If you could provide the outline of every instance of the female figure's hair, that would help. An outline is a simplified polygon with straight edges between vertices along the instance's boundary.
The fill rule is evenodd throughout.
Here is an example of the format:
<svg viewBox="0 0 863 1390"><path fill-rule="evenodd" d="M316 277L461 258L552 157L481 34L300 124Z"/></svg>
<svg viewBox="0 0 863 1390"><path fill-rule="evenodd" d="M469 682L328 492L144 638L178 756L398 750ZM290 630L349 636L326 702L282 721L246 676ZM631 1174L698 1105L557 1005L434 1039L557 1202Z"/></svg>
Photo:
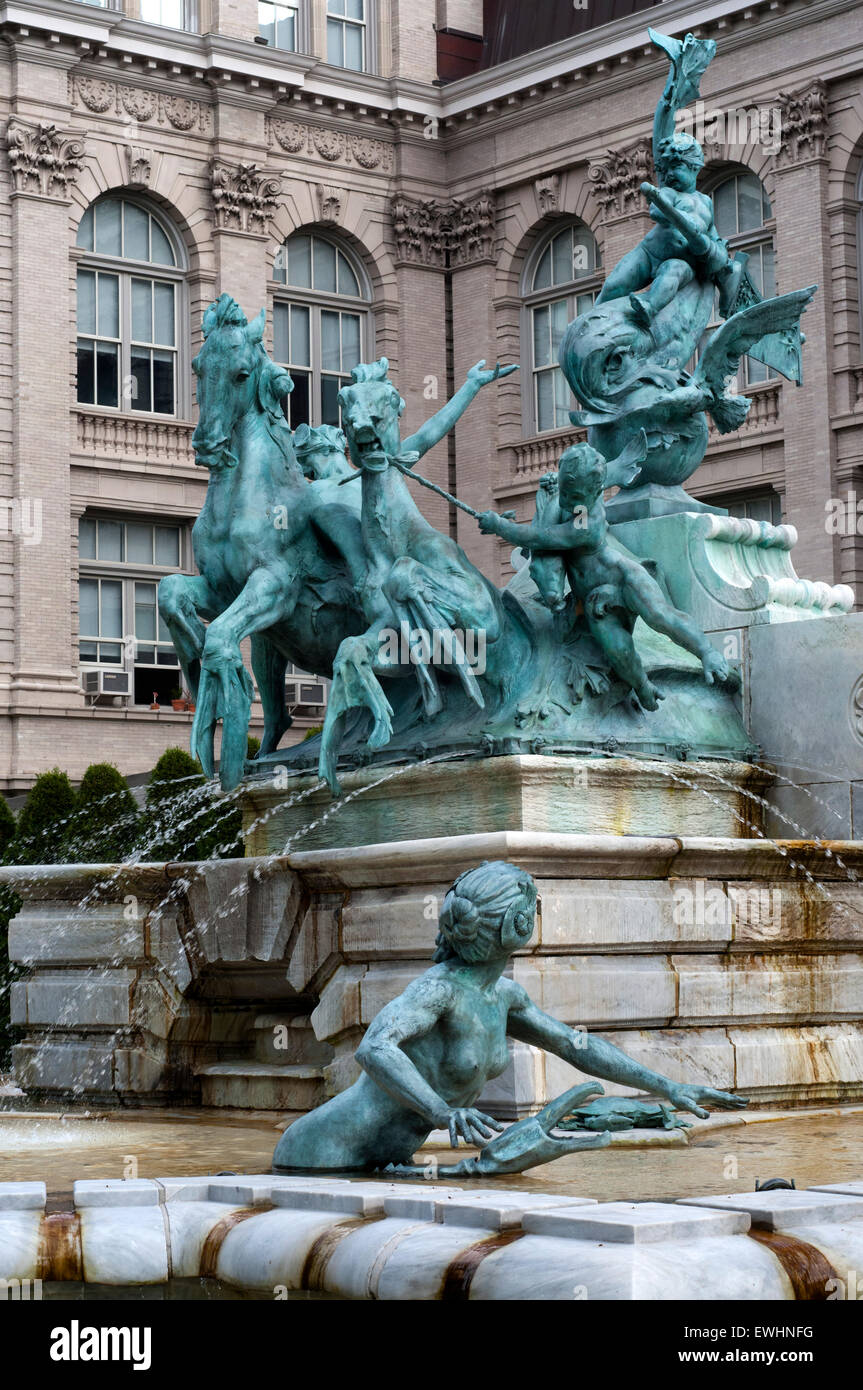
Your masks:
<svg viewBox="0 0 863 1390"><path fill-rule="evenodd" d="M528 942L533 932L537 890L530 874L505 861L487 861L459 876L446 894L440 915L434 962L455 958L471 963L490 959L504 951L507 955Z"/></svg>

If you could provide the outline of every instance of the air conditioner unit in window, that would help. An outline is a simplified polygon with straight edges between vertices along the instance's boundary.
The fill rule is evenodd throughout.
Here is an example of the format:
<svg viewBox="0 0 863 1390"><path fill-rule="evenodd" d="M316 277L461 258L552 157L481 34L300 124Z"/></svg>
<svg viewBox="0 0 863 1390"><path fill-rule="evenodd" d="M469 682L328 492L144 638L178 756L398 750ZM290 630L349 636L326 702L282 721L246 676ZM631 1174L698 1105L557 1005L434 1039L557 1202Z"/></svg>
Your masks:
<svg viewBox="0 0 863 1390"><path fill-rule="evenodd" d="M291 679L286 682L286 702L289 708L300 706L325 706L327 701L327 685L322 681Z"/></svg>
<svg viewBox="0 0 863 1390"><path fill-rule="evenodd" d="M130 677L127 671L113 669L98 669L82 671L82 683L85 694L92 703L104 699L112 701L119 698L128 699L130 695Z"/></svg>

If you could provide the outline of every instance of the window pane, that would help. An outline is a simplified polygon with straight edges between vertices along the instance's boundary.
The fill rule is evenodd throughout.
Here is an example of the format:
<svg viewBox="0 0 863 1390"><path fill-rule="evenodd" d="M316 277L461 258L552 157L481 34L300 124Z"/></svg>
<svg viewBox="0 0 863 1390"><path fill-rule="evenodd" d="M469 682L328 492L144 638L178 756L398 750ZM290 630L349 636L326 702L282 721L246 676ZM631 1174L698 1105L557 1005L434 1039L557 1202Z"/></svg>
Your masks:
<svg viewBox="0 0 863 1390"><path fill-rule="evenodd" d="M122 660L122 646L119 644L108 644L103 642L99 644L99 658L100 664L120 664Z"/></svg>
<svg viewBox="0 0 863 1390"><path fill-rule="evenodd" d="M101 562L120 562L124 561L123 540L123 528L122 523L104 520L99 520L98 525L98 557Z"/></svg>
<svg viewBox="0 0 863 1390"><path fill-rule="evenodd" d="M100 608L101 614L100 635L107 638L119 638L123 636L122 608L122 583L118 581L110 581L102 580L100 584Z"/></svg>
<svg viewBox="0 0 863 1390"><path fill-rule="evenodd" d="M285 399L285 409L291 426L294 430L302 423L311 424L310 405L310 374L305 372L298 372L292 369L291 373L294 384L294 389Z"/></svg>
<svg viewBox="0 0 863 1390"><path fill-rule="evenodd" d="M152 354L153 370L153 409L156 413L173 414L175 409L174 381L175 355L171 352L155 349Z"/></svg>
<svg viewBox="0 0 863 1390"><path fill-rule="evenodd" d="M360 338L360 316L349 314L343 314L341 321L342 344L341 367L343 371L350 371L360 360L361 355Z"/></svg>
<svg viewBox="0 0 863 1390"><path fill-rule="evenodd" d="M275 42L275 24L274 20L275 12L274 5L270 3L258 3L258 31L260 36L266 38L271 45Z"/></svg>
<svg viewBox="0 0 863 1390"><path fill-rule="evenodd" d="M129 258L142 261L149 261L149 215L137 205L129 202L123 203L124 230L124 255Z"/></svg>
<svg viewBox="0 0 863 1390"><path fill-rule="evenodd" d="M340 15L345 15L346 11L346 0L328 0L327 10L329 14Z"/></svg>
<svg viewBox="0 0 863 1390"><path fill-rule="evenodd" d="M566 284L573 278L572 232L569 228L554 238L551 248L552 252L552 279L554 284Z"/></svg>
<svg viewBox="0 0 863 1390"><path fill-rule="evenodd" d="M363 57L363 29L355 25L346 25L344 36L344 66L355 71L362 71L364 66Z"/></svg>
<svg viewBox="0 0 863 1390"><path fill-rule="evenodd" d="M82 662L96 662L98 655L98 643L91 641L83 641L79 643L79 657Z"/></svg>
<svg viewBox="0 0 863 1390"><path fill-rule="evenodd" d="M775 253L772 245L764 245L761 249L762 293L765 298L773 297L776 293L775 270Z"/></svg>
<svg viewBox="0 0 863 1390"><path fill-rule="evenodd" d="M154 341L164 345L175 345L174 285L162 282L153 282L154 331Z"/></svg>
<svg viewBox="0 0 863 1390"><path fill-rule="evenodd" d="M180 566L180 534L178 528L157 526L155 536L155 547L156 563L160 565L176 567Z"/></svg>
<svg viewBox="0 0 863 1390"><path fill-rule="evenodd" d="M160 613L157 616L157 625L158 637L160 641L170 642L171 638L170 633ZM177 658L172 645L169 651L161 651L159 654L159 661L171 664L176 664Z"/></svg>
<svg viewBox="0 0 863 1390"><path fill-rule="evenodd" d="M324 371L340 371L341 367L339 314L322 310L321 317L321 366Z"/></svg>
<svg viewBox="0 0 863 1390"><path fill-rule="evenodd" d="M343 383L341 378L333 376L322 376L321 381L321 423L338 426L340 422L340 412L338 404L338 395Z"/></svg>
<svg viewBox="0 0 863 1390"><path fill-rule="evenodd" d="M327 60L329 64L340 67L344 65L343 25L339 21L327 20Z"/></svg>
<svg viewBox="0 0 863 1390"><path fill-rule="evenodd" d="M140 279L133 279L131 283L132 318L132 340L137 343L146 344L153 341L152 330L152 282Z"/></svg>
<svg viewBox="0 0 863 1390"><path fill-rule="evenodd" d="M737 180L738 194L738 226L740 233L759 228L762 223L762 194L760 181L752 175L744 175Z"/></svg>
<svg viewBox="0 0 863 1390"><path fill-rule="evenodd" d="M290 310L288 306L274 303L273 310L273 349L274 359L278 362L287 364L291 361L290 352L290 336L289 332Z"/></svg>
<svg viewBox="0 0 863 1390"><path fill-rule="evenodd" d="M154 641L156 637L156 588L154 584L135 583L135 637L140 640L147 641Z"/></svg>
<svg viewBox="0 0 863 1390"><path fill-rule="evenodd" d="M92 205L86 209L80 221L76 243L79 248L91 251L93 250L93 209Z"/></svg>
<svg viewBox="0 0 863 1390"><path fill-rule="evenodd" d="M564 428L569 424L570 394L567 382L560 369L556 368L553 373L555 404L555 424L557 428Z"/></svg>
<svg viewBox="0 0 863 1390"><path fill-rule="evenodd" d="M86 559L96 559L96 525L94 520L82 518L79 523L79 557Z"/></svg>
<svg viewBox="0 0 863 1390"><path fill-rule="evenodd" d="M116 346L99 343L96 346L96 404L108 407L118 407L118 352Z"/></svg>
<svg viewBox="0 0 863 1390"><path fill-rule="evenodd" d="M338 253L338 290L339 294L355 296L359 297L361 292L358 280L345 255Z"/></svg>
<svg viewBox="0 0 863 1390"><path fill-rule="evenodd" d="M151 259L153 263L172 266L176 264L173 248L168 237L156 220L152 216L150 220L151 228Z"/></svg>
<svg viewBox="0 0 863 1390"><path fill-rule="evenodd" d="M736 235L737 230L735 180L731 179L722 184L713 193L714 207L714 219L716 227L720 235L725 238Z"/></svg>
<svg viewBox="0 0 863 1390"><path fill-rule="evenodd" d="M151 355L149 350L134 349L131 354L130 363L132 382L131 406L136 410L149 411L153 410L151 390Z"/></svg>
<svg viewBox="0 0 863 1390"><path fill-rule="evenodd" d="M551 248L549 245L544 252L540 260L535 273L533 283L533 289L538 290L550 287L551 283Z"/></svg>
<svg viewBox="0 0 863 1390"><path fill-rule="evenodd" d="M275 31L275 43L277 47L292 51L296 49L295 32L295 11L280 9Z"/></svg>
<svg viewBox="0 0 863 1390"><path fill-rule="evenodd" d="M310 331L310 312L308 308L301 306L290 306L291 348L292 356L289 360L297 365L311 366Z"/></svg>
<svg viewBox="0 0 863 1390"><path fill-rule="evenodd" d="M554 420L554 407L552 374L549 370L538 374L536 378L537 412L537 430L542 431L553 428Z"/></svg>
<svg viewBox="0 0 863 1390"><path fill-rule="evenodd" d="M567 326L569 316L568 309L568 304L566 300L559 300L550 306L551 312L551 349L552 361L558 363L560 345Z"/></svg>
<svg viewBox="0 0 863 1390"><path fill-rule="evenodd" d="M93 343L79 340L77 347L77 401L80 403L95 404L95 370L94 347Z"/></svg>
<svg viewBox="0 0 863 1390"><path fill-rule="evenodd" d="M311 238L303 235L290 238L287 244L288 260L288 283L294 286L311 288Z"/></svg>
<svg viewBox="0 0 863 1390"><path fill-rule="evenodd" d="M595 301L595 292L588 292L576 295L576 315L580 315L588 310L592 306Z"/></svg>
<svg viewBox="0 0 863 1390"><path fill-rule="evenodd" d="M350 18L360 20L364 20L364 0L347 0L341 12L346 14Z"/></svg>
<svg viewBox="0 0 863 1390"><path fill-rule="evenodd" d="M94 271L79 270L77 277L77 324L79 333L96 334L96 279Z"/></svg>
<svg viewBox="0 0 863 1390"><path fill-rule="evenodd" d="M126 527L126 553L128 563L153 564L153 527L148 524L129 522Z"/></svg>
<svg viewBox="0 0 863 1390"><path fill-rule="evenodd" d="M273 271L273 278L280 283L287 283L287 278L286 268L287 266L287 255L286 248L283 244L278 249L274 258Z"/></svg>
<svg viewBox="0 0 863 1390"><path fill-rule="evenodd" d="M534 366L538 368L548 365L551 361L550 352L550 311L548 307L534 309L533 316Z"/></svg>
<svg viewBox="0 0 863 1390"><path fill-rule="evenodd" d="M336 255L335 248L329 243L318 238L313 238L313 282L315 290L335 293L337 289L336 268Z"/></svg>
<svg viewBox="0 0 863 1390"><path fill-rule="evenodd" d="M79 586L79 630L82 635L98 636L98 581L94 579L81 578Z"/></svg>
<svg viewBox="0 0 863 1390"><path fill-rule="evenodd" d="M121 203L116 199L110 199L96 205L94 210L95 220L95 231L94 248L97 253L121 256Z"/></svg>
<svg viewBox="0 0 863 1390"><path fill-rule="evenodd" d="M103 336L115 338L119 337L119 277L100 273L98 277L97 294L98 318L98 333Z"/></svg>
<svg viewBox="0 0 863 1390"><path fill-rule="evenodd" d="M595 267L594 243L589 233L580 231L573 231L573 251L572 255L573 277L575 279L592 273Z"/></svg>

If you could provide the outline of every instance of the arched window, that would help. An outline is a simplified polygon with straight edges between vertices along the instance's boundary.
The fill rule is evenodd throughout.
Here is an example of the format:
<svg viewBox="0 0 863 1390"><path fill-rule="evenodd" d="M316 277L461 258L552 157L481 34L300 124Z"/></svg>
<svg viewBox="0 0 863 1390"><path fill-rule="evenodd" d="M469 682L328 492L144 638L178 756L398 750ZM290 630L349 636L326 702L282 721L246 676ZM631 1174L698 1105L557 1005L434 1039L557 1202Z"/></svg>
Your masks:
<svg viewBox="0 0 863 1390"><path fill-rule="evenodd" d="M558 363L558 353L563 334L569 322L593 303L601 285L601 262L598 248L590 230L580 222L574 221L562 228L557 227L541 241L528 261L523 282L523 298L526 315L525 331L530 345L531 385L525 424L528 433L549 431L569 427L569 411L576 405Z"/></svg>
<svg viewBox="0 0 863 1390"><path fill-rule="evenodd" d="M181 301L184 280L181 242L173 229L146 205L127 197L113 196L98 200L85 211L78 228L77 247L84 253L77 271L77 399L82 404L162 415L177 415L184 404L177 352L184 307Z"/></svg>
<svg viewBox="0 0 863 1390"><path fill-rule="evenodd" d="M289 369L295 388L284 404L292 429L302 423L339 425L338 392L349 381L351 369L369 353L371 336L369 304L370 294L363 271L346 249L322 234L297 233L289 238L280 249L274 264L274 279L285 288L284 294L277 294L273 309L274 359Z"/></svg>
<svg viewBox="0 0 863 1390"><path fill-rule="evenodd" d="M775 296L775 255L773 239L773 215L764 187L755 174L745 171L725 179L712 189L715 224L720 235L727 241L732 252L745 252L749 257L747 270L756 288L764 298ZM771 375L770 369L748 356L741 364L742 379L737 385L750 385L767 380Z"/></svg>

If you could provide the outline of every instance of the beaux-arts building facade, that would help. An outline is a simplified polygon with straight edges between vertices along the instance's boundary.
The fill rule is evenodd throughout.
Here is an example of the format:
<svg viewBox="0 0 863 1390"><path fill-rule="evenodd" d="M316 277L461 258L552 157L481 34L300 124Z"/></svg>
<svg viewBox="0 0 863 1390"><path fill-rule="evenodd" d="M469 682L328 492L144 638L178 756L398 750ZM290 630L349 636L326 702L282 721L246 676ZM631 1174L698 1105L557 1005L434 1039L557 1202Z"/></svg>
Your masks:
<svg viewBox="0 0 863 1390"><path fill-rule="evenodd" d="M806 317L805 383L798 389L751 363L741 384L754 400L740 435L713 436L707 460L690 483L692 493L753 517L796 526L800 574L863 588L863 355L860 304L863 24L856 0L601 5L569 35L529 53L507 0L489 3L478 0L209 0L127 0L126 11L68 0L0 4L2 137L0 219L3 523L0 533L0 786L16 791L55 763L78 777L91 760L112 759L125 773L144 772L167 745L186 742L191 715L170 709L180 672L155 607L159 577L193 567L189 534L208 481L190 453L195 414L191 367L205 306L226 289L251 316L267 305L267 347L292 373L291 422L336 423L338 390L357 360L387 355L412 427L433 412L479 358L521 362L521 372L481 394L450 438L424 459L425 474L476 508L511 508L528 518L537 481L575 436L556 355L562 327L596 295L605 272L649 227L639 183L652 176L649 130L667 63L647 42L647 23L678 36L690 29L720 45L691 127L706 147L702 187L714 194L720 232L749 255L752 275L767 294L818 282L820 291ZM509 550L426 491L419 503L494 578L509 574ZM294 675L295 737L320 720L321 682ZM123 696L97 673L126 674Z"/></svg>

